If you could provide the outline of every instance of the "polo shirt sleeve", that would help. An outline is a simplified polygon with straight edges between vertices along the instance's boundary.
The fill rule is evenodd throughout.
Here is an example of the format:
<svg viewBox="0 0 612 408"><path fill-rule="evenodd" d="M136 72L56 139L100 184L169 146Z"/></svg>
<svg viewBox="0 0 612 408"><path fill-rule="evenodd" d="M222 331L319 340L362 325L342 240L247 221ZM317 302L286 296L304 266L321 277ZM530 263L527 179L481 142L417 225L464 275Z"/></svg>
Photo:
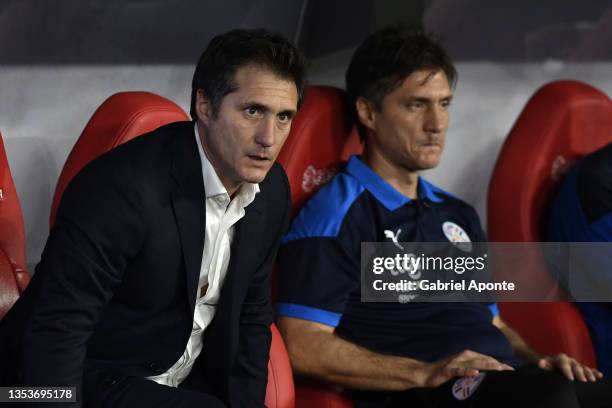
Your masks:
<svg viewBox="0 0 612 408"><path fill-rule="evenodd" d="M306 237L288 241L281 248L279 254L279 294L277 306L277 317L292 317L324 324L333 327L338 326L350 293L359 288L359 254L351 254L337 237Z"/></svg>

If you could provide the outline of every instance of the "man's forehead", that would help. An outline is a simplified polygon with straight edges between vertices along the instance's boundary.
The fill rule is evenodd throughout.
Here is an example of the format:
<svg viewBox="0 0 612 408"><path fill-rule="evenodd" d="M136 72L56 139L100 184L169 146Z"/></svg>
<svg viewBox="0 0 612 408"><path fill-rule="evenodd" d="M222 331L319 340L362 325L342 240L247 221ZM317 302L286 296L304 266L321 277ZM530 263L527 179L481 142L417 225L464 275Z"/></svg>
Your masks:
<svg viewBox="0 0 612 408"><path fill-rule="evenodd" d="M404 79L400 85L396 90L403 94L408 93L421 94L434 93L438 96L443 97L452 97L452 92L449 80L444 71L440 69L438 70L429 69L427 70L420 70L414 72Z"/></svg>
<svg viewBox="0 0 612 408"><path fill-rule="evenodd" d="M290 79L282 76L270 68L260 65L247 65L238 68L234 73L233 82L238 86L286 86L291 85L295 88L295 83Z"/></svg>
<svg viewBox="0 0 612 408"><path fill-rule="evenodd" d="M295 109L298 97L296 84L291 80L280 76L272 70L256 66L246 66L238 69L234 77L234 82L235 88L231 93L238 99L240 103L255 103L265 105L271 103L287 105L282 109Z"/></svg>

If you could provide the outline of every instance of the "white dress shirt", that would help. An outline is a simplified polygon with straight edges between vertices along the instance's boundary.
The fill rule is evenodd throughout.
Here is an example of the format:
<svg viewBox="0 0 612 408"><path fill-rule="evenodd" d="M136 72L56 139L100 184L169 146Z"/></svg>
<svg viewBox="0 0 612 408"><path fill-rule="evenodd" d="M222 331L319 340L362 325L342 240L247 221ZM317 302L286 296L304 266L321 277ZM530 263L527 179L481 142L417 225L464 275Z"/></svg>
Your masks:
<svg viewBox="0 0 612 408"><path fill-rule="evenodd" d="M164 373L160 375L147 378L160 384L176 387L189 375L196 359L202 351L202 335L215 315L220 293L226 274L230 258L231 245L234 233L234 225L245 215L245 209L254 199L259 190L258 184L248 183L243 183L233 198L230 197L205 153L203 149L196 123L195 128L195 135L202 167L205 195L205 209L206 213L204 246L194 313L192 332L184 352L177 362Z"/></svg>

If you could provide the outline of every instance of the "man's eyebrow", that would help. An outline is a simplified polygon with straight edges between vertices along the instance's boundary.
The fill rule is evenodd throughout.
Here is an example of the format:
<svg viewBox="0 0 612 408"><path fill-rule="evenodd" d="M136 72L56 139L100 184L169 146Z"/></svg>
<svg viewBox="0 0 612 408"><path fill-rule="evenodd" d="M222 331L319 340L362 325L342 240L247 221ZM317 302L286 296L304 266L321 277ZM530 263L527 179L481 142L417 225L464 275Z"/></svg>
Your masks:
<svg viewBox="0 0 612 408"><path fill-rule="evenodd" d="M270 110L267 106L258 102L252 101L245 101L240 104L241 109L252 108L254 108L264 112L266 112Z"/></svg>
<svg viewBox="0 0 612 408"><path fill-rule="evenodd" d="M428 103L434 101L434 99L432 98L427 97L423 96L411 96L406 98L406 102L408 103L415 102ZM453 99L453 95L448 95L438 100L443 101L449 102Z"/></svg>
<svg viewBox="0 0 612 408"><path fill-rule="evenodd" d="M289 117L289 118L293 118L296 115L297 111L293 109L288 109L286 110L280 111L278 115L285 115Z"/></svg>

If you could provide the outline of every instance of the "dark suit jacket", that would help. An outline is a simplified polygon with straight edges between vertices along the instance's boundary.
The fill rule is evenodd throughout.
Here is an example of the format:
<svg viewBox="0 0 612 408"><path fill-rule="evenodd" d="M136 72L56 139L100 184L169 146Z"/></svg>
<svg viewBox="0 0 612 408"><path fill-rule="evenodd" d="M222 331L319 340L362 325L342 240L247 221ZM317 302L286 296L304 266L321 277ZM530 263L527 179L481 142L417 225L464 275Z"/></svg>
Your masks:
<svg viewBox="0 0 612 408"><path fill-rule="evenodd" d="M180 122L165 126L125 144L93 161L76 176L63 195L57 218L30 286L0 325L0 376L3 384L83 386L84 402L128 376L150 376L165 372L182 355L191 332L205 233L205 200L202 173L192 122ZM207 390L235 407L263 406L271 335L270 273L280 240L286 230L290 213L290 198L287 177L276 163L260 186L260 192L246 210L245 216L237 223L228 270L215 317L204 333L203 349L194 368L205 380Z"/></svg>

